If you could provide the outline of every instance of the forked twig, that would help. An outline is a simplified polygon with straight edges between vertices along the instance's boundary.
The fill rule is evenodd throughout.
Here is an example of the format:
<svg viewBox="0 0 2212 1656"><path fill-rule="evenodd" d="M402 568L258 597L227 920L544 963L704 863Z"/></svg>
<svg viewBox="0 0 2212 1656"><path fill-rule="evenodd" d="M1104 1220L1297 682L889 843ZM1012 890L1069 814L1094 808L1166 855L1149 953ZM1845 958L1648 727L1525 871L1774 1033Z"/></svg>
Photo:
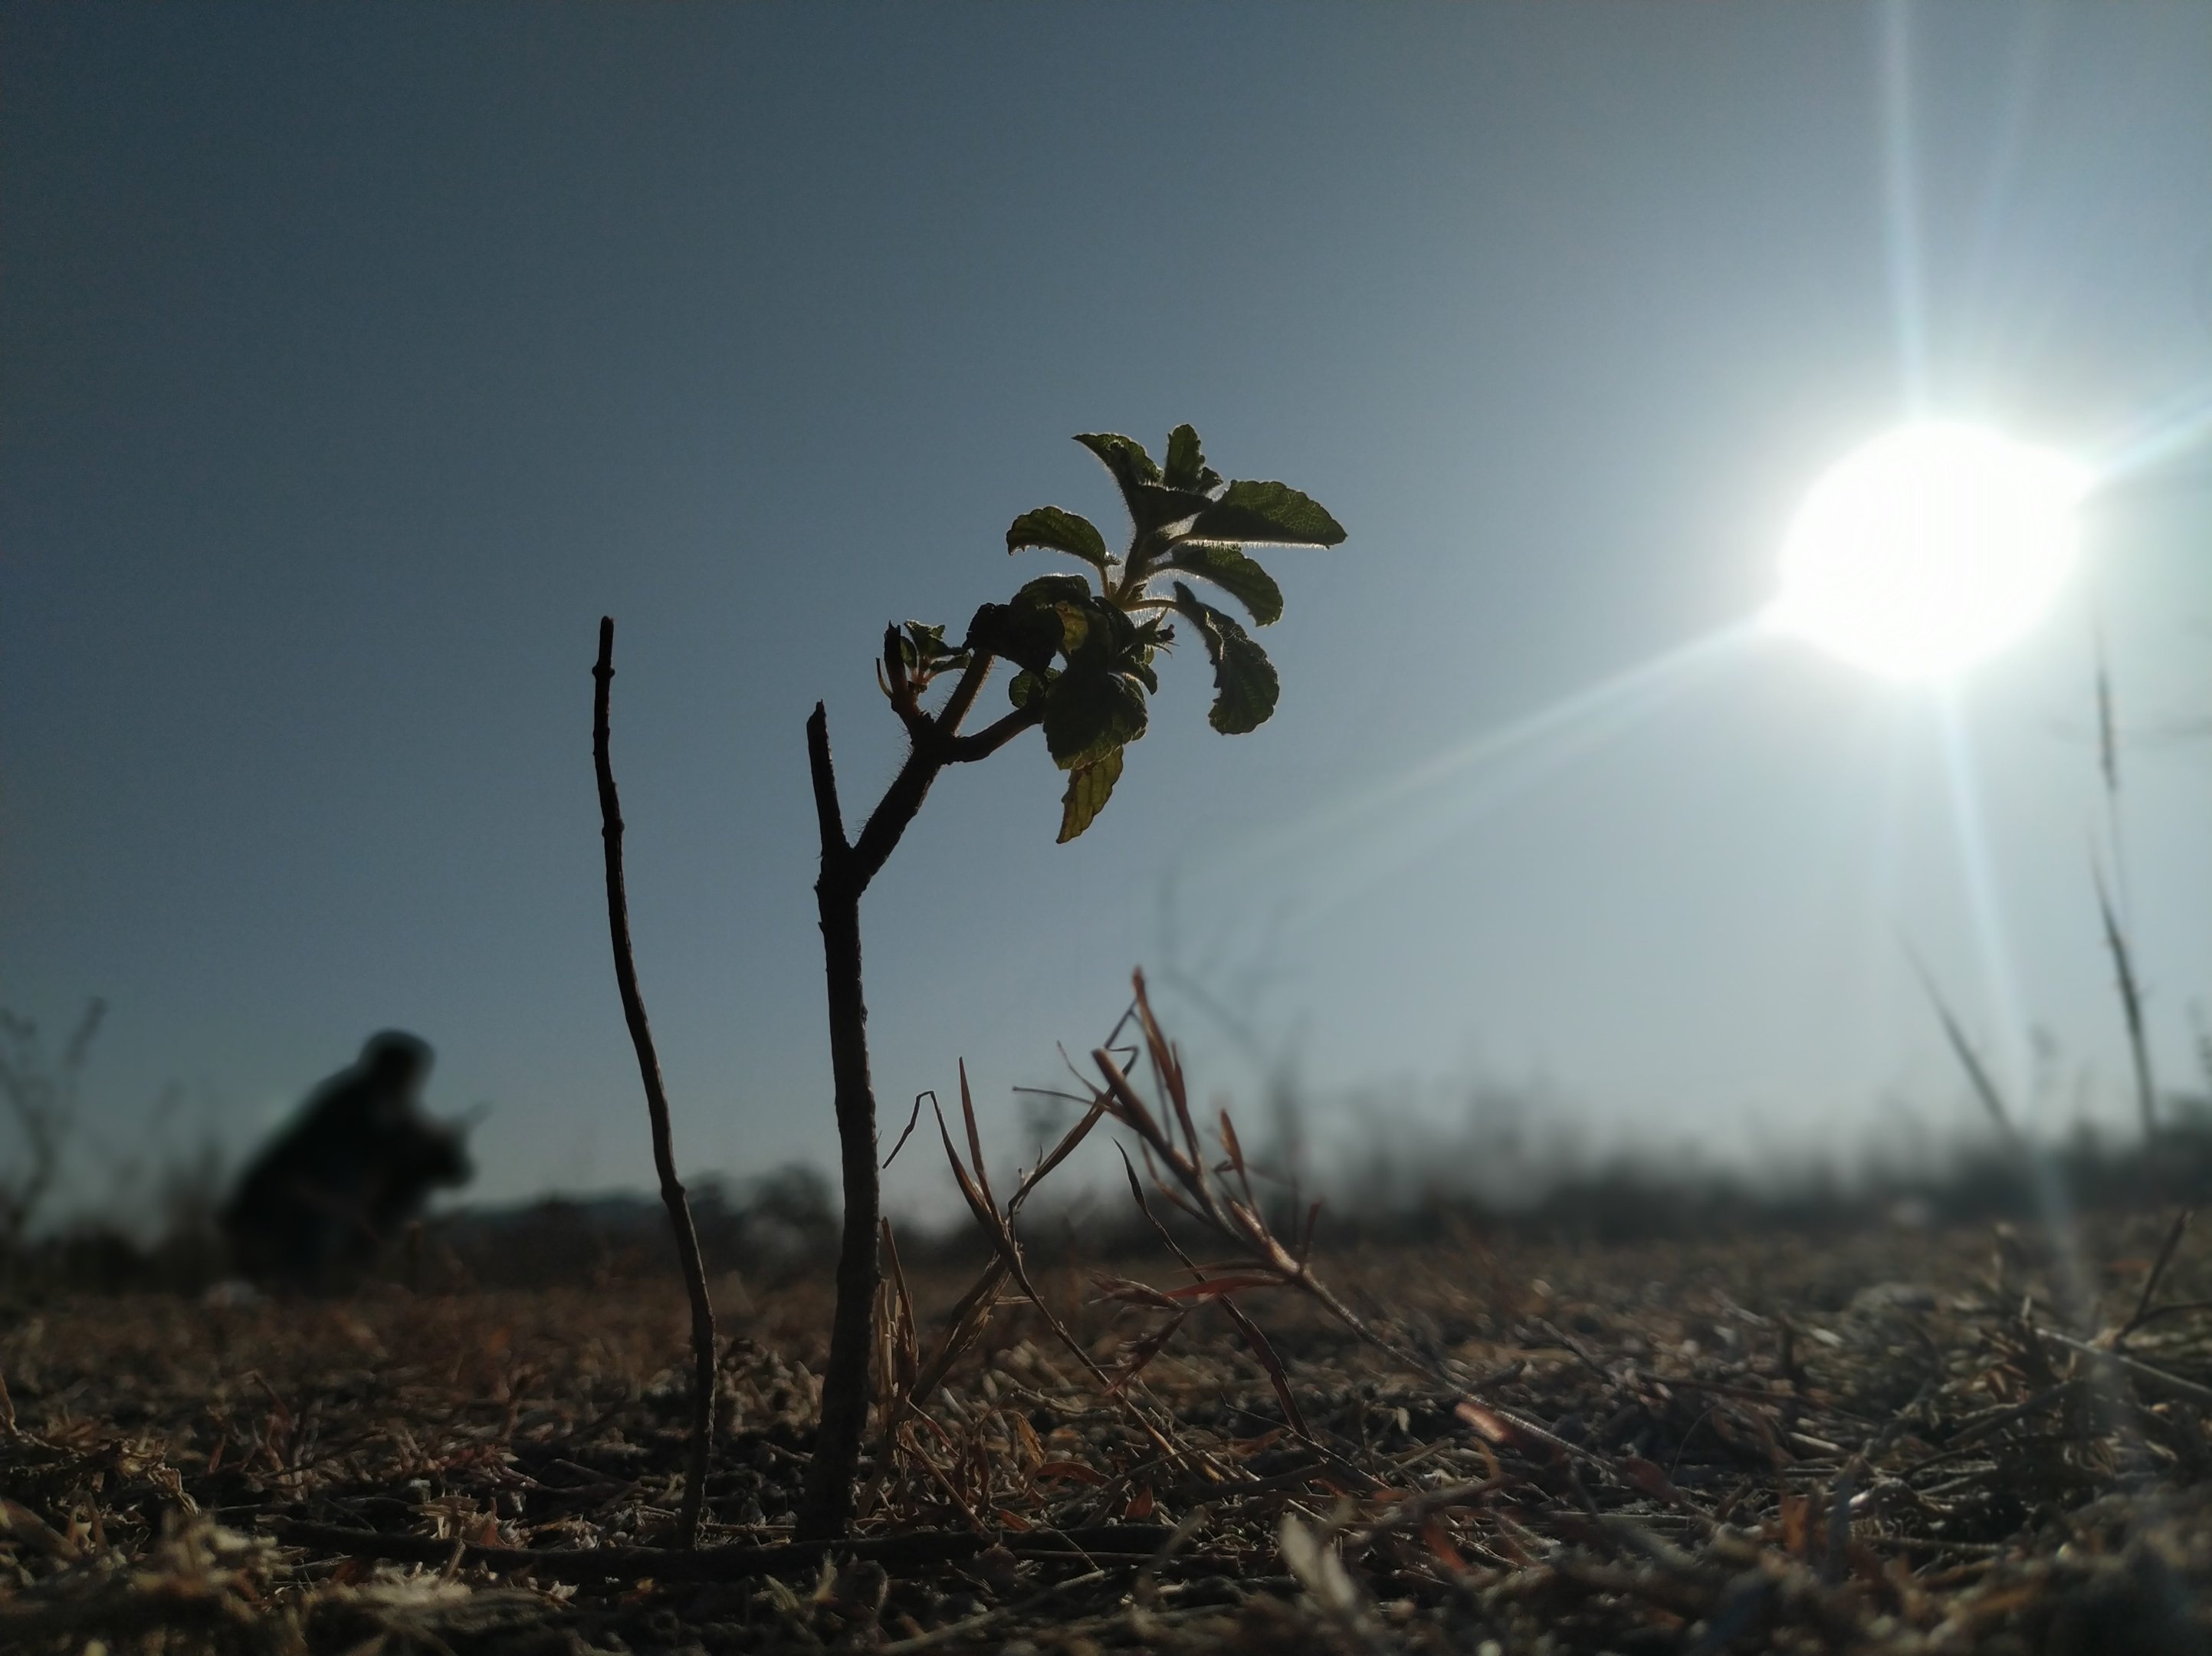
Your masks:
<svg viewBox="0 0 2212 1656"><path fill-rule="evenodd" d="M715 1373L714 1318L701 1253L684 1189L676 1172L669 1109L656 1051L635 975L628 916L622 852L623 826L610 755L610 714L613 621L602 618L595 679L593 750L602 822L607 901L617 981L623 1011L637 1056L650 1119L653 1154L662 1199L668 1211L690 1308L694 1367L691 1426L678 1525L679 1545L690 1549L697 1541L712 1437Z"/></svg>

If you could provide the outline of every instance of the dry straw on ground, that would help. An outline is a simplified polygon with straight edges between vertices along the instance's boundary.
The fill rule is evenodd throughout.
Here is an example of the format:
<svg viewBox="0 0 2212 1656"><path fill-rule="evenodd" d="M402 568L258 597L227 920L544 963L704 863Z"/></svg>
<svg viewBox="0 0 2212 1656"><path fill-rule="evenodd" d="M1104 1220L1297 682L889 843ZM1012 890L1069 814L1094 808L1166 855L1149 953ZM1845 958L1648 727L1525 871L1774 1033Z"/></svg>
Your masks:
<svg viewBox="0 0 2212 1656"><path fill-rule="evenodd" d="M1274 1239L1233 1136L1202 1145L1164 1044L1150 1030L1145 1094L1109 1052L1085 1127L1123 1132L1168 1245L1146 1259L1036 1263L1021 1247L1021 1191L1000 1202L975 1142L942 1136L990 1246L980 1275L893 1262L856 1540L827 1546L790 1539L817 1406L823 1283L806 1281L758 1294L720 1355L720 1417L698 1551L672 1548L685 1446L684 1306L673 1289L374 1291L348 1302L203 1306L174 1299L64 1300L9 1312L0 1360L13 1399L0 1434L0 1648L40 1651L427 1652L842 1650L1486 1652L1850 1651L2183 1652L2210 1646L2212 1263L2170 1212L2094 1220L2066 1256L2035 1229L1881 1230L1818 1240L1784 1233L1605 1249L1467 1233L1427 1246L1330 1250Z"/></svg>

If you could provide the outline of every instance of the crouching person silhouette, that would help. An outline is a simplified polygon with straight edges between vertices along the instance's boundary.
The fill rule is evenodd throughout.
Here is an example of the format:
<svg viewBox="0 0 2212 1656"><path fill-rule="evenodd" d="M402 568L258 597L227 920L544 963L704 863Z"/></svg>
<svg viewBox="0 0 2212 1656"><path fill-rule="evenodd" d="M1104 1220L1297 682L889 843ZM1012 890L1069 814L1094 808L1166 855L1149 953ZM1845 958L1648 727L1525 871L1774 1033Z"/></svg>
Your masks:
<svg viewBox="0 0 2212 1656"><path fill-rule="evenodd" d="M238 1269L251 1278L306 1288L337 1287L369 1268L400 1229L420 1213L433 1189L465 1184L471 1173L461 1125L434 1120L422 1112L419 1094L434 1058L428 1045L410 1033L387 1032L371 1037L356 1062L319 1085L293 1120L248 1167L221 1219Z"/></svg>

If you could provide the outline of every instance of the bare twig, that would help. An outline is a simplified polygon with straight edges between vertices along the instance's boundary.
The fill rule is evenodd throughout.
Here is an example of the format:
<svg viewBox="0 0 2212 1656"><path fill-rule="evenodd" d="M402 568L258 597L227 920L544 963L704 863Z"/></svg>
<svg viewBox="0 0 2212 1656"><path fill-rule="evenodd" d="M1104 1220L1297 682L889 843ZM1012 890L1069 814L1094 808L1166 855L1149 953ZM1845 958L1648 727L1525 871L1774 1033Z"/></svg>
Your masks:
<svg viewBox="0 0 2212 1656"><path fill-rule="evenodd" d="M616 973L623 1008L638 1060L650 1120L653 1153L662 1198L667 1209L690 1306L694 1364L691 1430L678 1529L682 1546L696 1546L712 1439L715 1373L714 1318L700 1250L685 1192L676 1171L669 1109L657 1055L635 974L628 917L622 853L623 826L610 754L610 711L613 636L612 618L602 618L595 679L594 756L602 822L608 910Z"/></svg>
<svg viewBox="0 0 2212 1656"><path fill-rule="evenodd" d="M465 1544L460 1561L465 1566L570 1581L621 1580L714 1580L812 1569L828 1555L878 1562L889 1568L909 1568L963 1560L1000 1546L1024 1556L1073 1559L1105 1556L1137 1561L1152 1557L1171 1531L1160 1525L1110 1525L1094 1528L1018 1531L918 1531L890 1536L797 1541L765 1546L716 1546L684 1550L637 1547L573 1548L538 1549ZM285 1544L366 1558L383 1558L444 1566L455 1549L453 1540L355 1530L280 1519L270 1519L270 1527Z"/></svg>

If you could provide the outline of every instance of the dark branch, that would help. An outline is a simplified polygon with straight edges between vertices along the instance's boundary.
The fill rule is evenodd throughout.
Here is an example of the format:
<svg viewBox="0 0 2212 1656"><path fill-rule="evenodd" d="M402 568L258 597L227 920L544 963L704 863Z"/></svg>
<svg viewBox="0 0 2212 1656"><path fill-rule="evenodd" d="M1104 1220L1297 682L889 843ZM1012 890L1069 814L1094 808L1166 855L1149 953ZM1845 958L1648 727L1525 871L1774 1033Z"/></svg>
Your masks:
<svg viewBox="0 0 2212 1656"><path fill-rule="evenodd" d="M945 746L947 764L972 762L988 758L1012 739L1042 721L1041 706L1036 701L1027 707L1015 709L979 732L951 739Z"/></svg>
<svg viewBox="0 0 2212 1656"><path fill-rule="evenodd" d="M819 701L806 724L808 755L823 860L823 873L828 874L833 857L841 861L850 849L846 840L826 728L826 708Z"/></svg>
<svg viewBox="0 0 2212 1656"><path fill-rule="evenodd" d="M945 739L954 737L994 664L996 658L979 649L973 654L950 697L933 721L938 731Z"/></svg>
<svg viewBox="0 0 2212 1656"><path fill-rule="evenodd" d="M610 711L613 622L602 618L595 679L593 750L602 822L608 910L618 992L641 1070L649 1116L654 1160L663 1200L670 1216L691 1312L694 1360L693 1417L678 1525L680 1544L687 1549L696 1545L711 1441L715 1370L714 1319L699 1246L685 1192L675 1169L670 1115L662 1075L636 977L628 918L622 851L623 827L610 755Z"/></svg>

